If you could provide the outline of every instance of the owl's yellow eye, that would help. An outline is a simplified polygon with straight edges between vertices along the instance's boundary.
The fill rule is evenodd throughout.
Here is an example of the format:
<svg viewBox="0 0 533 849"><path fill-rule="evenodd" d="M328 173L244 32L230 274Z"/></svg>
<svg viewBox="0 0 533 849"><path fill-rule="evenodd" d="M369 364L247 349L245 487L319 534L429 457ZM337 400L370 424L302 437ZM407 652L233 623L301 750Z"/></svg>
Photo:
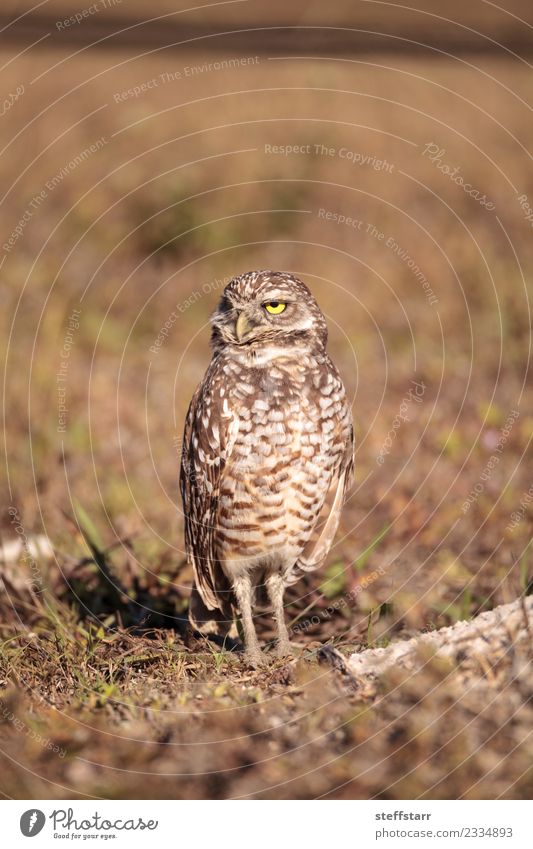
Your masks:
<svg viewBox="0 0 533 849"><path fill-rule="evenodd" d="M267 312L273 315L277 315L283 312L286 308L287 304L283 302L277 301L274 301L263 304Z"/></svg>

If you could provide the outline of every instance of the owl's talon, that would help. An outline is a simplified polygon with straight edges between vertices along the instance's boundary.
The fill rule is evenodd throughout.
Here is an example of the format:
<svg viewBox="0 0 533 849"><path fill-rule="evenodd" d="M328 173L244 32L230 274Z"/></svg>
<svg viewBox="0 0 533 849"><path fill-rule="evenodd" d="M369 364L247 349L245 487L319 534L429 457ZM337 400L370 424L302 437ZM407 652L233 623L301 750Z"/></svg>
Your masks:
<svg viewBox="0 0 533 849"><path fill-rule="evenodd" d="M266 656L262 653L260 649L255 650L257 651L246 651L244 657L246 664L250 666L255 669L259 669L267 665L267 660Z"/></svg>
<svg viewBox="0 0 533 849"><path fill-rule="evenodd" d="M294 653L291 646L289 642L284 641L277 644L276 653L279 658L292 657Z"/></svg>

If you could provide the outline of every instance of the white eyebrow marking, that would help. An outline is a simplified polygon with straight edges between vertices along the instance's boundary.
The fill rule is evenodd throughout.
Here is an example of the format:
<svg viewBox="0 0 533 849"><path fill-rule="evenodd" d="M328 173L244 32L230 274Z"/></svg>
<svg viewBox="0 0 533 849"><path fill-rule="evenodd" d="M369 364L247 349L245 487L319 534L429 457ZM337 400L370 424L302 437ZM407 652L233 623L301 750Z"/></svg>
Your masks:
<svg viewBox="0 0 533 849"><path fill-rule="evenodd" d="M278 290L266 292L264 293L260 293L260 295L262 302L276 301L282 301L286 303L292 302L292 300L288 293L285 293Z"/></svg>

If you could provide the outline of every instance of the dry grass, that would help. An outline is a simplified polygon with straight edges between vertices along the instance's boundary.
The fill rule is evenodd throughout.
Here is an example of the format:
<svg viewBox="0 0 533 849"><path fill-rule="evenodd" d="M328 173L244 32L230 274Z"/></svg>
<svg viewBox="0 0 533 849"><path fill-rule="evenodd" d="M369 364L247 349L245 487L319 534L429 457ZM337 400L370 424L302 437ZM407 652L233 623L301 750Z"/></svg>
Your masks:
<svg viewBox="0 0 533 849"><path fill-rule="evenodd" d="M316 662L317 644L332 639L344 652L449 624L531 590L531 519L527 504L514 528L509 525L531 485L532 392L529 363L532 239L516 195L533 193L528 155L530 71L523 63L484 58L473 63L374 56L363 60L276 60L186 77L117 103L114 93L222 55L163 51L147 57L88 51L69 61L57 50L19 57L4 72L6 92L24 81L26 92L2 118L7 138L22 132L2 156L6 233L12 231L35 195L89 144L104 136L105 143L49 191L2 265L3 329L7 342L4 503L16 510L25 534L44 532L53 542L56 559L2 568L1 619L3 794L16 797L357 797L525 797L532 792L531 683L525 648L465 689L457 687L454 671L432 662L417 676L391 675L378 693L352 692L337 673ZM294 589L286 615L305 628L294 632L305 653L296 664L252 674L234 654L195 639L185 627L190 575L183 563L181 518L177 509L177 449L187 402L208 361L206 324L224 278L253 266L289 268L307 280L329 317L332 353L353 396L358 438L357 481L326 571ZM347 148L392 164L392 169L351 164L340 156L265 154L265 143ZM422 152L429 141L446 150L443 159L497 206L490 213L439 171ZM81 310L68 361L65 433L58 432L57 374L73 308ZM412 403L381 466L376 460L414 379L425 385L422 402ZM385 244L392 237L424 272L439 303L432 306L408 264ZM362 220L361 230L321 219L321 208ZM179 315L157 354L149 351L173 309ZM9 541L18 533L6 508L1 537ZM502 430L512 410L520 411L501 444ZM461 506L482 480L483 488L465 511ZM268 616L259 623L264 640L272 636Z"/></svg>
<svg viewBox="0 0 533 849"><path fill-rule="evenodd" d="M378 684L358 688L342 674L318 663L316 651L306 649L299 660L288 665L275 659L265 672L250 672L237 655L198 642L168 629L106 631L55 597L25 598L9 588L30 628L2 628L11 637L2 644L2 679L8 687L1 699L2 793L15 798L236 798L325 798L529 798L531 794L531 646L518 643L514 648L460 677L450 664L428 658L420 672L392 671Z"/></svg>

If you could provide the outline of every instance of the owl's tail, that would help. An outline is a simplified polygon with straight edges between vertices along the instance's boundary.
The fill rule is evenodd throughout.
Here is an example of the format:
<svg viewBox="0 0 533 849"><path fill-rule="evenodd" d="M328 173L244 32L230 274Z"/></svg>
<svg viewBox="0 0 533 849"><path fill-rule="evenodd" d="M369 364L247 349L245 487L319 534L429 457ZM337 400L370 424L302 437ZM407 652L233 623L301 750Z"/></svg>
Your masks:
<svg viewBox="0 0 533 849"><path fill-rule="evenodd" d="M224 604L222 609L209 610L202 598L195 585L192 590L189 606L189 619L191 626L204 635L215 635L223 638L227 636L236 637L236 629L234 625L233 612L231 604Z"/></svg>

